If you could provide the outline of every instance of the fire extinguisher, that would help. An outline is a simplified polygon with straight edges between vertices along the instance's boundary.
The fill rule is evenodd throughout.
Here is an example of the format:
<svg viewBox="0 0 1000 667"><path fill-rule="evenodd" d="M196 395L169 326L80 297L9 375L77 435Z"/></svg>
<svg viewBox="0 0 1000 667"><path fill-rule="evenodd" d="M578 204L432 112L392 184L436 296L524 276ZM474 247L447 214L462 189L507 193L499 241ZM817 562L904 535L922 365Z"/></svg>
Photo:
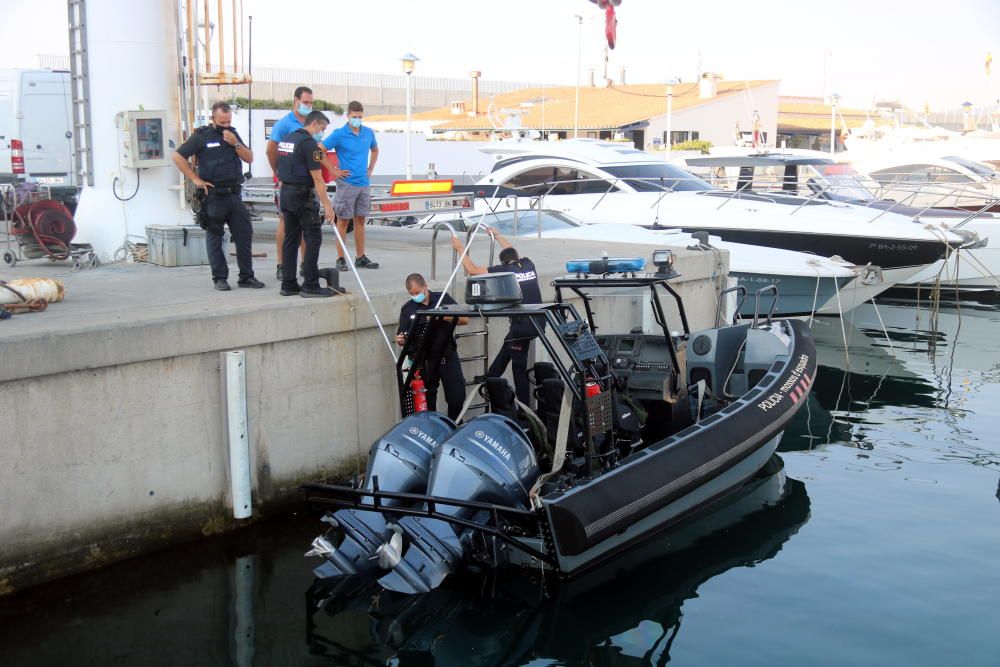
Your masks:
<svg viewBox="0 0 1000 667"><path fill-rule="evenodd" d="M424 412L428 410L425 385L423 380L420 376L419 370L415 374L410 386L412 396L414 412Z"/></svg>
<svg viewBox="0 0 1000 667"><path fill-rule="evenodd" d="M591 378L588 378L585 387L585 394L586 398L591 398L600 394L601 390L599 384Z"/></svg>

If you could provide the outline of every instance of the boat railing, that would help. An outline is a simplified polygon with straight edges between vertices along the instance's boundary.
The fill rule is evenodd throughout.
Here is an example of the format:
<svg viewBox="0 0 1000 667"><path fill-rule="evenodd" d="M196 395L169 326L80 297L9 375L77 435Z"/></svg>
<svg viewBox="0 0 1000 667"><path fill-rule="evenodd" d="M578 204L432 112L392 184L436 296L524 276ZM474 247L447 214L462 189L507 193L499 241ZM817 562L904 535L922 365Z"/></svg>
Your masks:
<svg viewBox="0 0 1000 667"><path fill-rule="evenodd" d="M867 203L842 202L826 196L857 189L849 184L827 183L807 195L794 191L773 191L768 189L727 187L738 182L739 177L717 176L706 178L693 175L689 177L616 177L612 179L597 177L557 179L532 184L524 195L532 199L529 208L538 210L538 235L541 236L541 213L546 198L560 187L572 186L577 190L581 184L598 183L607 186L593 192L571 194L600 194L590 210L597 210L622 184L632 186L638 194L659 193L649 208L656 209L666 196L676 191L680 184L688 182L711 185L710 189L700 191L712 195L726 197L715 210L720 210L733 200L754 201L788 205L790 216L810 205L849 205L870 208L874 214L867 222L874 222L889 213L896 213L899 208L921 202L921 211L915 217L919 217L940 206L945 206L951 198L965 201L964 207L976 206L967 217L952 226L957 227L988 212L1000 202L995 195L969 191L969 186L982 185L974 183L902 183L880 184L872 179L872 185L864 188L875 196ZM874 204L891 192L896 195L891 206L887 208L875 208ZM519 224L518 208L521 197L507 194L506 200L513 200L515 211L515 234ZM775 176L773 184L780 187L786 181Z"/></svg>
<svg viewBox="0 0 1000 667"><path fill-rule="evenodd" d="M437 280L437 238L440 231L447 229L450 233L452 238L457 238L457 233L453 226L448 222L442 221L434 225L431 242L431 280ZM453 263L452 264L452 272L457 265L458 257L457 251L453 247L452 252ZM478 225L483 223L476 223Z"/></svg>

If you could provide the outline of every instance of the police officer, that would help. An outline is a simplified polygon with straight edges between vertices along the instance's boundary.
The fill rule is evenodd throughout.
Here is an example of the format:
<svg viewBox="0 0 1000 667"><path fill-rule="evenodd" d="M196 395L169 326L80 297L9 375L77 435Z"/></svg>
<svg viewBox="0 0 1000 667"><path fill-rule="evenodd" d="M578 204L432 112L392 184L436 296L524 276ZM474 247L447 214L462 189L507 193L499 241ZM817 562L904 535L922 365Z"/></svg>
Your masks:
<svg viewBox="0 0 1000 667"><path fill-rule="evenodd" d="M202 208L199 218L206 231L206 247L216 291L229 291L228 275L229 271L225 250L222 246L224 227L227 223L236 245L239 274L238 287L263 288L265 284L255 278L252 263L252 244L253 230L249 214L241 198L243 171L242 163L252 163L253 152L243 143L238 134L231 126L232 108L225 102L216 102L212 107L210 124L197 129L187 141L178 148L173 157L174 164L203 193ZM198 172L194 172L189 161L191 157L196 157Z"/></svg>
<svg viewBox="0 0 1000 667"><path fill-rule="evenodd" d="M448 416L452 419L457 419L465 399L465 382L460 361L457 352L457 344L453 334L446 340L439 341L431 348L436 352L443 352L440 361L435 368L423 368L423 373L429 409L436 410L436 404L438 385L443 384L445 397L448 407ZM413 273L406 277L405 286L410 297L401 308L396 338L396 343L402 347L411 331L418 311L436 307L442 293L431 291L422 275L418 273ZM440 305L452 305L456 303L450 295L445 293ZM456 324L465 325L470 320L466 317L461 317Z"/></svg>
<svg viewBox="0 0 1000 667"><path fill-rule="evenodd" d="M528 357L531 341L538 335L532 322L526 318L512 318L509 331L500 350L487 371L489 377L501 377L509 364L511 365L517 399L525 405L529 405L530 395L530 385L527 373ZM476 265L467 254L463 258L463 266L470 275L479 275L489 273L511 272L515 275L522 292L522 304L537 304L542 302L535 265L528 257L520 257L515 248L495 229L489 227L488 231L500 244L502 249L499 255L500 264L487 268ZM464 246L458 238L453 236L452 245L458 253L464 253Z"/></svg>
<svg viewBox="0 0 1000 667"><path fill-rule="evenodd" d="M322 238L321 227L323 220L319 214L318 202L323 204L325 221L332 222L335 216L322 175L322 164L325 153L319 144L329 121L323 112L313 111L306 116L302 127L285 136L278 144L278 177L282 184L280 192L280 210L285 220L285 233L282 251L282 267L296 267L300 240L305 239L303 263L303 284L299 285L294 271L283 271L280 292L282 296L330 297L336 294L333 289L319 286L318 260Z"/></svg>

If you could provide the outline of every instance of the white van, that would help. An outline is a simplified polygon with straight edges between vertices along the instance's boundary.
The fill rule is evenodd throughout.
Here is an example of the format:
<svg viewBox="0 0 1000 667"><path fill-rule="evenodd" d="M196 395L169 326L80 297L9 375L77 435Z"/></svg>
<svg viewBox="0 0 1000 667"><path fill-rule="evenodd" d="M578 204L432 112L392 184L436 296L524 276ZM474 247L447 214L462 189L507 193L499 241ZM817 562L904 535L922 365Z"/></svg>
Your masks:
<svg viewBox="0 0 1000 667"><path fill-rule="evenodd" d="M53 198L66 202L71 210L75 209L77 187L74 163L73 120L70 72L62 70L40 69L0 69L0 182L28 181L51 186Z"/></svg>

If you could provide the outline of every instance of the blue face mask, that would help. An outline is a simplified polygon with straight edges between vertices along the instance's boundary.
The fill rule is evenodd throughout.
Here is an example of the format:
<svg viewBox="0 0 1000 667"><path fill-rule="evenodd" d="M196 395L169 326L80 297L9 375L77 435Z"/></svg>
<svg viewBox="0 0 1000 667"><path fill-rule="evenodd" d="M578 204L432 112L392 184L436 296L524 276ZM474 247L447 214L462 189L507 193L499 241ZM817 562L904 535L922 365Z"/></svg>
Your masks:
<svg viewBox="0 0 1000 667"><path fill-rule="evenodd" d="M317 142L321 142L323 140L324 134L323 132L317 132L312 134L312 136Z"/></svg>
<svg viewBox="0 0 1000 667"><path fill-rule="evenodd" d="M298 112L300 116L306 116L313 111L312 106L307 105L299 103L298 108Z"/></svg>
<svg viewBox="0 0 1000 667"><path fill-rule="evenodd" d="M411 295L411 299L416 303L419 304L424 302L426 297L426 292L422 292L416 295Z"/></svg>
<svg viewBox="0 0 1000 667"><path fill-rule="evenodd" d="M362 118L354 117L349 117L349 123L351 127L356 129L361 127L362 123Z"/></svg>

